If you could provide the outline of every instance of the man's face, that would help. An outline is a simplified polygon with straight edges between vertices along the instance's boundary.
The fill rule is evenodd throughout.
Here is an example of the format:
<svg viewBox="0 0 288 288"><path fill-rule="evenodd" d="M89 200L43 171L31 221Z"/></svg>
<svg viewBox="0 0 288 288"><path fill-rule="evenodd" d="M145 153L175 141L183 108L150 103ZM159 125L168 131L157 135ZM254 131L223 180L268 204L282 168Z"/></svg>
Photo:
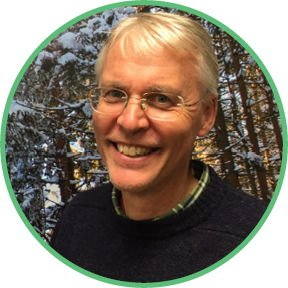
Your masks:
<svg viewBox="0 0 288 288"><path fill-rule="evenodd" d="M123 192L138 193L151 193L163 188L168 185L174 185L188 177L188 166L196 135L204 136L212 127L216 110L215 107L207 107L200 101L196 106L181 108L180 117L174 121L161 121L148 118L140 105L140 101L130 98L128 104L121 115L107 115L94 112L93 119L96 141L103 160L109 172L113 185ZM191 104L200 99L203 93L200 81L193 63L193 57L188 57L188 53L173 52L165 48L157 53L142 57L130 52L123 56L117 42L107 54L103 62L99 80L99 87L115 85L126 92L130 96L140 98L145 93L151 91L151 87L158 86L163 87L164 92L172 92L183 97L185 104ZM138 148L146 148L149 153L138 157L130 157L118 151L117 144L121 145L126 151L132 147Z"/></svg>

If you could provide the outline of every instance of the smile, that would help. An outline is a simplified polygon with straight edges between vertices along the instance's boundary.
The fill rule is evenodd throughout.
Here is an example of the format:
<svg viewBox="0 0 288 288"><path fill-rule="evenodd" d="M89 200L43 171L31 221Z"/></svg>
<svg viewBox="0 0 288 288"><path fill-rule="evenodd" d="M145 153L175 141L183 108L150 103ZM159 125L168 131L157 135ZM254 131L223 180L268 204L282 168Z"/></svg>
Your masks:
<svg viewBox="0 0 288 288"><path fill-rule="evenodd" d="M142 157L140 156L148 155L153 152L157 150L159 148L153 148L130 146L125 145L117 143L115 143L116 145L117 150L123 154L130 157Z"/></svg>

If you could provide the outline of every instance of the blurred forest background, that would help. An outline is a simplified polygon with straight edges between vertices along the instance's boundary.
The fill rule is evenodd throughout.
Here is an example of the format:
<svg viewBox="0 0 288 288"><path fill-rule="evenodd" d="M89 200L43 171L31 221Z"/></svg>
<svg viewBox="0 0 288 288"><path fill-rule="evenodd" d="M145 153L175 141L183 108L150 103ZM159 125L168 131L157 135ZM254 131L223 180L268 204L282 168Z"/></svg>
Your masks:
<svg viewBox="0 0 288 288"><path fill-rule="evenodd" d="M207 137L198 138L191 159L201 159L212 166L227 183L269 203L276 187L281 167L283 141L280 117L276 101L268 82L259 66L243 46L223 30L201 17L175 9L156 6L135 6L117 8L93 15L73 25L61 33L42 50L28 68L18 86L10 108L6 130L6 160L12 187L22 210L31 224L44 240L49 242L55 226L65 205L79 193L87 189L109 182L109 176L98 152L94 137L92 122L92 112L86 94L95 84L94 64L110 29L123 18L135 13L163 11L180 14L200 22L210 34L220 67L218 113L215 125Z"/></svg>

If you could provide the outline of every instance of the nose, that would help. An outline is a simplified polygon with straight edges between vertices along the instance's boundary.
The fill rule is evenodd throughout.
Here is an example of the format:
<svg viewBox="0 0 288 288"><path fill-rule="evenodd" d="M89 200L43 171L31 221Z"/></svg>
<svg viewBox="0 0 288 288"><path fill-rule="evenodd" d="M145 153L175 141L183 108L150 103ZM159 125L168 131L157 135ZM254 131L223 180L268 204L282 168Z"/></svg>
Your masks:
<svg viewBox="0 0 288 288"><path fill-rule="evenodd" d="M142 107L141 103L138 98L134 97L130 97L128 102L122 113L120 115L117 120L117 124L121 126L122 128L131 133L138 131L136 130L145 129L143 130L148 129L149 125L149 121Z"/></svg>

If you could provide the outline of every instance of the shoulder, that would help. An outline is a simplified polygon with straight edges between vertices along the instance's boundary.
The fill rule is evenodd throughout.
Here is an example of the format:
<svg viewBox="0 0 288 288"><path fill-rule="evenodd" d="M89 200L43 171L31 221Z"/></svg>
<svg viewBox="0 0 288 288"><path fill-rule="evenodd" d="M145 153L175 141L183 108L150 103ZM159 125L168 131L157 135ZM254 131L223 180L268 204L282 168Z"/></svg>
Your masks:
<svg viewBox="0 0 288 288"><path fill-rule="evenodd" d="M222 199L219 204L225 207L225 211L229 211L233 214L241 214L244 218L246 214L248 218L250 216L252 217L261 218L267 207L269 204L261 200L246 193L239 189L237 189L224 182L223 180L219 178L215 171L209 166L210 182L209 186L211 186L215 189L223 191L223 195L226 195Z"/></svg>
<svg viewBox="0 0 288 288"><path fill-rule="evenodd" d="M88 206L93 207L93 206L97 207L106 206L107 200L108 202L110 198L111 200L111 195L113 186L111 183L96 187L92 189L79 193L76 197L71 200L67 208L69 208L77 206Z"/></svg>
<svg viewBox="0 0 288 288"><path fill-rule="evenodd" d="M109 183L105 185L94 188L80 193L74 198L70 202L64 210L56 226L51 239L50 245L57 251L61 254L65 252L67 248L67 243L69 243L75 229L79 229L80 227L84 229L86 225L90 223L91 226L93 226L95 218L109 207L109 199L111 203L112 184Z"/></svg>
<svg viewBox="0 0 288 288"><path fill-rule="evenodd" d="M222 230L223 233L233 234L240 237L247 237L259 222L264 214L269 204L263 201L256 198L246 193L241 190L236 189L227 184L217 176L214 175L216 174L213 170L211 179L216 182L221 189L224 195L218 203L216 209L215 209L206 225L210 229Z"/></svg>
<svg viewBox="0 0 288 288"><path fill-rule="evenodd" d="M220 208L224 215L231 215L235 222L241 227L242 225L251 226L255 226L260 221L268 206L268 204L263 201L256 198L240 190L235 189L227 185L227 195Z"/></svg>

